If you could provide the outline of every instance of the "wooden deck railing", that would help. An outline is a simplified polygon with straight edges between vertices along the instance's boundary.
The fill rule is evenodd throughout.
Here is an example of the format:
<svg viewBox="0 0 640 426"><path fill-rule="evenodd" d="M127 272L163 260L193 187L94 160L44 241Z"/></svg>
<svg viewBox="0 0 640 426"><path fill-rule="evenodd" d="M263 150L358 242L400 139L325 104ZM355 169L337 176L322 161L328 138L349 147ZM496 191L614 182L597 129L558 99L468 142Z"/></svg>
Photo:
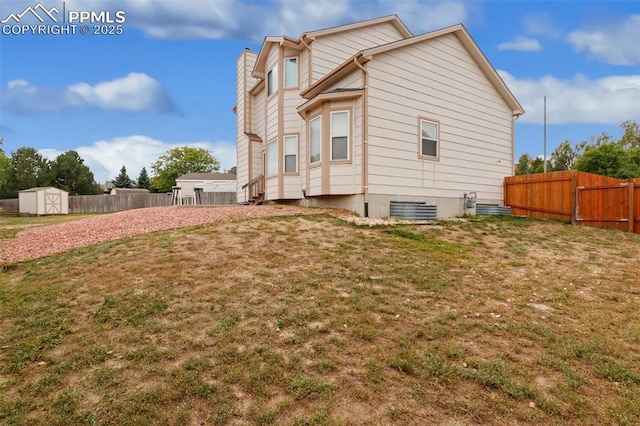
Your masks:
<svg viewBox="0 0 640 426"><path fill-rule="evenodd" d="M264 200L265 190L265 180L264 175L259 175L251 180L241 187L246 190L246 201L250 204L260 204Z"/></svg>

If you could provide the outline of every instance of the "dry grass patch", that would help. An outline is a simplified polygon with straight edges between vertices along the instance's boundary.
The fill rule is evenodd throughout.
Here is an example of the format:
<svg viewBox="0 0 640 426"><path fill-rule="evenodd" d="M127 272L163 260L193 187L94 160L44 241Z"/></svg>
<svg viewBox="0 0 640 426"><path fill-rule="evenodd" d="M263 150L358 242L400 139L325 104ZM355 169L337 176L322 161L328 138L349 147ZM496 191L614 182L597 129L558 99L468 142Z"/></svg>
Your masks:
<svg viewBox="0 0 640 426"><path fill-rule="evenodd" d="M11 266L0 275L0 416L6 423L67 424L386 424L502 424L506 423L633 424L640 422L640 283L640 239L637 235L521 219L491 219L444 222L436 226L403 226L358 227L329 216L311 215L233 221L130 238Z"/></svg>

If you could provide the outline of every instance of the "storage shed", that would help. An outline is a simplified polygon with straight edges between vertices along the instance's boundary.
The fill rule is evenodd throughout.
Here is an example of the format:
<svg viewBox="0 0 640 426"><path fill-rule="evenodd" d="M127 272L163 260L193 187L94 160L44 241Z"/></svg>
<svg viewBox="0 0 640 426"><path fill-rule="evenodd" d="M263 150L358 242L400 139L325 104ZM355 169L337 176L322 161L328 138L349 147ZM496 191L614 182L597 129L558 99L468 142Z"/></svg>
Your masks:
<svg viewBox="0 0 640 426"><path fill-rule="evenodd" d="M24 190L19 192L19 214L45 215L64 214L68 214L69 208L68 192L54 187L37 187Z"/></svg>

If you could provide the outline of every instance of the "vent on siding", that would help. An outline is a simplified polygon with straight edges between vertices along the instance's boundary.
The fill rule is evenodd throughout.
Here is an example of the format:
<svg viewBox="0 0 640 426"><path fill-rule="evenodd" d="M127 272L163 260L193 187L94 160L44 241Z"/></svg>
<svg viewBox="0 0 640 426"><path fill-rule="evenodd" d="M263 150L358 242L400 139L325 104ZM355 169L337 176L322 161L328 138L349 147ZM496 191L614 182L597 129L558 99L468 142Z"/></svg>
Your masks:
<svg viewBox="0 0 640 426"><path fill-rule="evenodd" d="M437 216L437 205L428 205L423 202L414 202L392 201L390 203L390 217L414 221L423 221L436 220Z"/></svg>
<svg viewBox="0 0 640 426"><path fill-rule="evenodd" d="M476 215L484 216L499 215L511 216L512 214L511 207L507 206L502 206L486 204L477 204L476 209Z"/></svg>

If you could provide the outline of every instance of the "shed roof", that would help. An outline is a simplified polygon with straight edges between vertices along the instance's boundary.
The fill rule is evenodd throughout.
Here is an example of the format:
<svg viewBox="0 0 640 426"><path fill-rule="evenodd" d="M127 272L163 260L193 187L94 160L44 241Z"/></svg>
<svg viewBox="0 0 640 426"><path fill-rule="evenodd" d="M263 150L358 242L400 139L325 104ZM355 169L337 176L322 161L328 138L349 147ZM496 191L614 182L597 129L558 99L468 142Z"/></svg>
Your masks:
<svg viewBox="0 0 640 426"><path fill-rule="evenodd" d="M38 192L46 190L54 190L62 192L67 192L65 190L49 186L50 187L35 187L19 191L19 193Z"/></svg>

